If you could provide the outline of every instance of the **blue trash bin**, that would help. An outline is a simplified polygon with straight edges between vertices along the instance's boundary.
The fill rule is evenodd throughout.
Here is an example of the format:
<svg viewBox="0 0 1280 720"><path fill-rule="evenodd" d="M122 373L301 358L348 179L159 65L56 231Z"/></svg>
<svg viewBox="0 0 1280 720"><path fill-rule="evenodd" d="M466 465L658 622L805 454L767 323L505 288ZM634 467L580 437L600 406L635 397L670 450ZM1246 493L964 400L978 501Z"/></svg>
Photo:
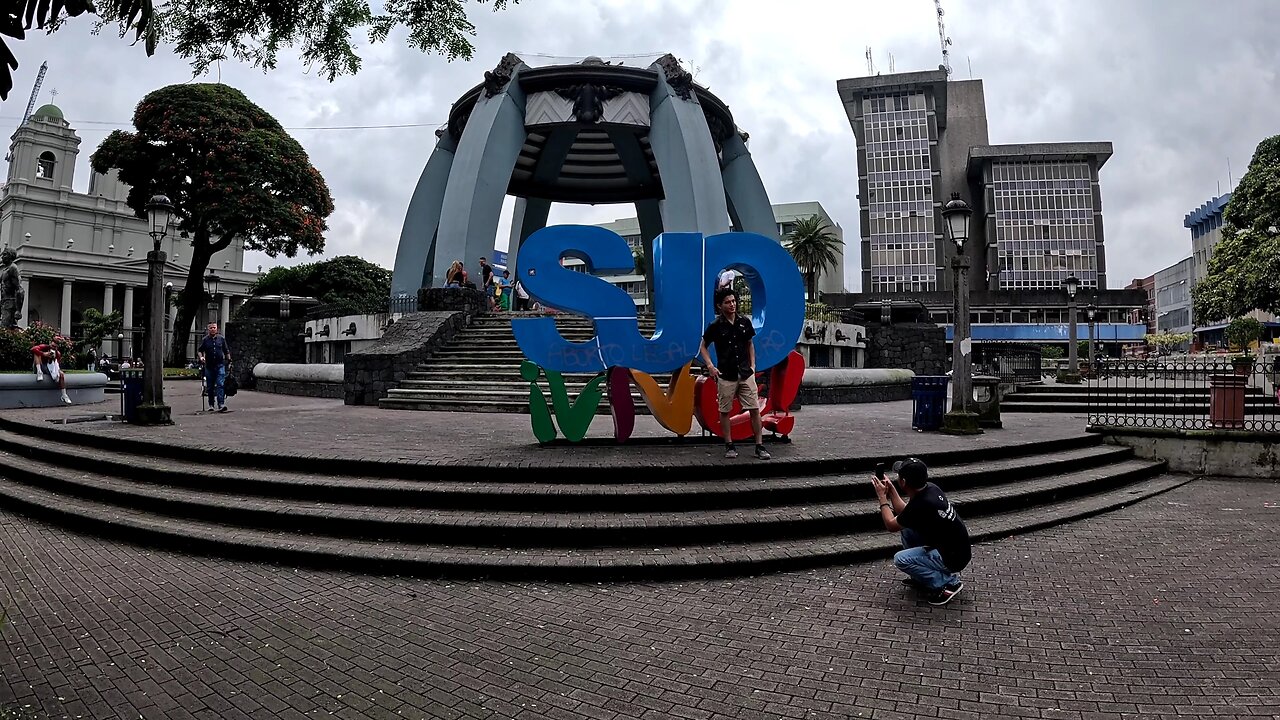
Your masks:
<svg viewBox="0 0 1280 720"><path fill-rule="evenodd" d="M123 414L126 422L133 423L137 421L138 415L137 408L141 403L143 395L144 369L135 369L131 368L121 370L123 388Z"/></svg>
<svg viewBox="0 0 1280 720"><path fill-rule="evenodd" d="M946 394L949 377L945 376L915 376L912 382L912 394L914 403L912 428L919 431L933 431L939 429L946 411Z"/></svg>

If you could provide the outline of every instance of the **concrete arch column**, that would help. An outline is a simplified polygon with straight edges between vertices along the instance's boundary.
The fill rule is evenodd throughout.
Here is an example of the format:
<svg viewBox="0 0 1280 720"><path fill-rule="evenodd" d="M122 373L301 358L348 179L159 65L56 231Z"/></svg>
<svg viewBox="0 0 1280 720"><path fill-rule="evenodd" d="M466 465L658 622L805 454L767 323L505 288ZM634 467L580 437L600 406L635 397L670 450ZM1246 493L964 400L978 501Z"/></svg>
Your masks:
<svg viewBox="0 0 1280 720"><path fill-rule="evenodd" d="M478 257L491 255L507 187L526 136L524 121L525 95L519 84L519 75L526 65L518 63L504 89L491 97L480 96L466 123L456 153L444 196L431 274L431 286L442 286L450 263L459 258L473 273Z"/></svg>
<svg viewBox="0 0 1280 720"><path fill-rule="evenodd" d="M431 284L431 272L434 265L435 247L445 192L458 145L450 133L444 132L439 138L410 200L397 251L392 283L392 297L402 294L416 296L419 288Z"/></svg>

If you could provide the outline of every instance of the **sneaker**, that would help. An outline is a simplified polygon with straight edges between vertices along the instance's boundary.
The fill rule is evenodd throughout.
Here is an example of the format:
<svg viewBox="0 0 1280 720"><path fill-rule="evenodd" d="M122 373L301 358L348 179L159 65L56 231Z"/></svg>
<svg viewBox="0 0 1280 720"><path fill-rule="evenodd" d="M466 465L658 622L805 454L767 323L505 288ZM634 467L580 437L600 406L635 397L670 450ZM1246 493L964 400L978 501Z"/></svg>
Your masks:
<svg viewBox="0 0 1280 720"><path fill-rule="evenodd" d="M771 454L767 451L763 445L757 445L755 452L756 457L761 460L771 460Z"/></svg>
<svg viewBox="0 0 1280 720"><path fill-rule="evenodd" d="M929 599L929 604L936 606L941 606L948 603L957 596L964 587L963 583L955 583L957 584L945 586Z"/></svg>
<svg viewBox="0 0 1280 720"><path fill-rule="evenodd" d="M63 394L61 398L62 402L66 404L72 404L72 401L67 395Z"/></svg>
<svg viewBox="0 0 1280 720"><path fill-rule="evenodd" d="M35 379L38 383L39 382L43 380L43 375L38 373L35 375Z"/></svg>
<svg viewBox="0 0 1280 720"><path fill-rule="evenodd" d="M902 583L914 589L924 591L928 589L926 586L913 578L909 577L901 579Z"/></svg>
<svg viewBox="0 0 1280 720"><path fill-rule="evenodd" d="M222 413L229 412L228 408L224 405L219 407L218 412Z"/></svg>
<svg viewBox="0 0 1280 720"><path fill-rule="evenodd" d="M736 459L740 456L734 445L731 444L726 446L726 449L724 457L727 459Z"/></svg>
<svg viewBox="0 0 1280 720"><path fill-rule="evenodd" d="M214 405L210 405L206 410L206 412L213 412L217 409Z"/></svg>

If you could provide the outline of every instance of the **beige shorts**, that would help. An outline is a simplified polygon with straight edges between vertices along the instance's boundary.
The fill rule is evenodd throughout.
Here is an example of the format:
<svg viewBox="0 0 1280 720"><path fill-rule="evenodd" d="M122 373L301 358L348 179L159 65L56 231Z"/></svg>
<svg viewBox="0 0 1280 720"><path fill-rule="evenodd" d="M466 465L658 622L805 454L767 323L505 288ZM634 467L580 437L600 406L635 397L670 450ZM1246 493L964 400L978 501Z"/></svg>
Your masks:
<svg viewBox="0 0 1280 720"><path fill-rule="evenodd" d="M742 381L732 380L727 380L722 377L717 381L719 411L723 414L731 412L735 397L740 400L743 410L759 409L759 400L756 380L754 375Z"/></svg>

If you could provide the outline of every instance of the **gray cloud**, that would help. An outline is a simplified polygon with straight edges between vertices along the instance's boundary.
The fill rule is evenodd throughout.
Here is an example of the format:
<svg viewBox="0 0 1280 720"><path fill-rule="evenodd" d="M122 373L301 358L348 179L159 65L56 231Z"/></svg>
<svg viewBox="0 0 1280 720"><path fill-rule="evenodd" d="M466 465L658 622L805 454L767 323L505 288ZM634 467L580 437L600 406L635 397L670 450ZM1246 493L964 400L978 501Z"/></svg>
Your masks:
<svg viewBox="0 0 1280 720"><path fill-rule="evenodd" d="M452 63L405 48L402 33L381 46L364 47L362 73L329 83L286 54L277 70L266 74L235 63L222 63L220 80L240 88L288 127L428 124L414 129L293 130L331 187L336 202L325 255L356 254L390 267L407 202L450 106L508 51L521 51L534 64L584 57L674 53L694 67L698 79L729 104L739 125L751 134L751 149L774 202L820 200L850 238L858 237L854 139L835 92L836 79L866 74L864 48L870 45L882 73L892 52L896 71L930 69L940 61L932 2L912 0L883 7L862 3L779 3L750 0L702 2L578 2L526 0L501 13L473 10L477 32L475 61ZM1280 27L1280 6L1267 0L1240 0L1213 6L1188 0L1060 3L945 1L956 78L983 78L993 143L1110 140L1117 152L1101 172L1112 287L1151 273L1190 254L1190 243L1182 215L1221 190L1228 191L1227 157L1238 181L1258 141L1280 131L1274 28ZM83 138L77 190L87 186L87 157L111 128L107 121L128 121L138 100L153 88L191 80L187 64L162 52L154 58L110 35L91 37L89 22L73 21L52 37L37 36L13 45L21 62L14 94L0 111L1 122L16 123L37 67L46 58L51 65L41 102L57 87L57 101ZM593 222L628 216L628 207L556 207L553 221ZM846 252L848 285L857 283L857 251ZM281 261L251 256L247 268ZM497 242L505 244L506 219Z"/></svg>

